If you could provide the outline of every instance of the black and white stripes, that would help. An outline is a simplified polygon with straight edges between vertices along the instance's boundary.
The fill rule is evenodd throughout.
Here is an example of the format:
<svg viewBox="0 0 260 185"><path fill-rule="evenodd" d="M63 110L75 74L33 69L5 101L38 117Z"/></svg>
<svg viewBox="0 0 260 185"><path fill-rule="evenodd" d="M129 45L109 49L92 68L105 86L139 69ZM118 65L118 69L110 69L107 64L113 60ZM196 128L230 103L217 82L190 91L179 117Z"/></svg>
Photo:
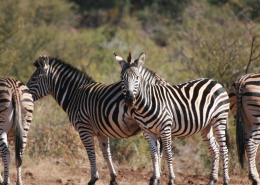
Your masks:
<svg viewBox="0 0 260 185"><path fill-rule="evenodd" d="M229 107L229 101L228 96L225 90L220 84L213 80L209 79L197 79L185 82L174 86L164 85L156 85L148 83L143 78L142 74L140 74L139 69L143 64L145 60L145 55L143 52L137 59L128 63L128 68L122 68L121 76L122 80L122 91L126 92L125 97L125 104L134 108L134 117L142 129L145 137L149 144L154 168L154 174L150 184L157 184L160 177L158 162L158 153L155 142L157 137L160 135L163 143L164 151L168 163L169 175L169 184L173 184L175 178L172 165L171 142L171 136L178 137L187 137L200 132L203 139L210 151L212 158L212 169L210 177L210 184L214 184L218 179L219 152L223 162L223 168L224 184L228 184L230 180L228 174L228 132L227 119ZM213 134L213 130L215 131L218 143L217 143Z"/></svg>
<svg viewBox="0 0 260 185"><path fill-rule="evenodd" d="M67 113L72 124L77 131L87 151L91 167L91 179L89 184L95 184L95 181L99 179L96 165L94 141L93 136L97 136L103 153L103 156L107 162L110 171L111 179L110 184L117 184L115 179L117 175L114 169L110 152L109 137L114 138L125 138L137 135L141 130L137 123L132 117L132 111L124 104L124 97L121 91L121 81L108 85L94 82L88 75L83 73L71 66L56 58L41 57L35 62L36 70L27 83L35 101L49 94L52 95L57 102L63 109ZM154 76L148 80L154 83L166 83L165 81L161 79L157 82L158 76ZM151 71L143 69L143 74L146 70L149 74Z"/></svg>
<svg viewBox="0 0 260 185"><path fill-rule="evenodd" d="M245 149L247 154L249 167L249 176L253 183L254 184L260 185L259 173L258 175L255 161L257 149L260 142L260 72L255 74L248 74L243 76L234 83L229 90L230 106L231 111L236 120L236 138L238 154L239 160L242 167L243 167L244 158L245 154Z"/></svg>
<svg viewBox="0 0 260 185"><path fill-rule="evenodd" d="M17 171L17 185L22 185L21 175L22 153L26 145L27 141L27 136L32 119L34 106L33 101L32 95L30 94L29 90L24 84L19 81L10 78L0 79L0 148L1 154L4 164L4 182L0 175L0 182L3 182L3 184L10 184L9 175L10 156L10 152L8 148L8 144L11 140L15 140L15 147Z"/></svg>

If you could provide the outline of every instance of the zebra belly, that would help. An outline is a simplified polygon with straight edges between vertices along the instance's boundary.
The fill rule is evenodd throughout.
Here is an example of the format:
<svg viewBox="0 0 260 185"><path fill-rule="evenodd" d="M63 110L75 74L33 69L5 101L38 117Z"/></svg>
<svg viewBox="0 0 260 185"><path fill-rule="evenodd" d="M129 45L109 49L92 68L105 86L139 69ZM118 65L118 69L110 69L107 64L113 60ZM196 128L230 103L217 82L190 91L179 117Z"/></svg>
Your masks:
<svg viewBox="0 0 260 185"><path fill-rule="evenodd" d="M124 119L124 121L118 121L118 123L116 123L110 120L110 121L108 124L107 122L102 124L99 123L94 125L94 135L100 135L112 138L126 138L134 136L140 133L141 131L141 129L137 123L137 122L131 119ZM103 125L102 127L100 126Z"/></svg>

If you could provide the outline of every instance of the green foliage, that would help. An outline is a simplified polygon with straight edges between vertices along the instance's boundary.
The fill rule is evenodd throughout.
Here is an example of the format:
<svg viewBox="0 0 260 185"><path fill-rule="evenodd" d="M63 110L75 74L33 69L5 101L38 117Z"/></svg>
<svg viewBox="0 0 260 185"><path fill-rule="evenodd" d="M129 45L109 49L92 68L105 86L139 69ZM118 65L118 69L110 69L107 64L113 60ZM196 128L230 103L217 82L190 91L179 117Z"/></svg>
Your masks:
<svg viewBox="0 0 260 185"><path fill-rule="evenodd" d="M177 56L179 61L184 65L179 69L187 71L187 79L202 77L211 78L216 80L222 84L227 89L244 73L245 67L248 64L251 42L251 38L247 36L249 33L247 27L235 18L227 5L218 9L213 9L205 5L195 4L187 9L187 13L184 18L182 26L176 29L181 29L175 33L170 35L170 41L178 40L178 45L171 41L169 44L173 50L178 50ZM251 72L260 72L257 68Z"/></svg>
<svg viewBox="0 0 260 185"><path fill-rule="evenodd" d="M149 157L150 153L149 146L142 134L140 134L134 137L122 139L110 139L111 146L112 156L119 164L130 164L131 166L139 164L137 165L141 168L146 166L150 164L151 166L151 158Z"/></svg>

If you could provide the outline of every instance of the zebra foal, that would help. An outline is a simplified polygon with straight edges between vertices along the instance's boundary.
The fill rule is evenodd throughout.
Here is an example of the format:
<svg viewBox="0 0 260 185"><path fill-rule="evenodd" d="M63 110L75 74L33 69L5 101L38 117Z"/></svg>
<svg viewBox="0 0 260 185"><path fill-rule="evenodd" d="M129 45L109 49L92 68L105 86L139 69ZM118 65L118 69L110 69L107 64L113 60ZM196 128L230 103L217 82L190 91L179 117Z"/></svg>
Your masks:
<svg viewBox="0 0 260 185"><path fill-rule="evenodd" d="M93 81L91 77L59 59L43 56L45 57L39 57L34 64L37 69L36 70L28 81L27 85L35 101L42 98L48 94L52 96L60 106L67 114L72 125L79 134L81 140L87 152L91 168L91 179L88 184L95 184L99 177L96 164L94 140L93 136L97 136L100 146L102 150L103 156L107 163L110 173L111 179L110 184L117 184L116 179L117 174L113 166L110 150L109 138L126 138L134 136L140 133L141 130L137 123L132 117L132 110L125 106L124 99L121 90L121 81L107 85L99 83ZM166 82L146 68L144 67L139 70L146 78L149 83L158 84L166 84ZM122 61L121 57L115 55L117 61ZM160 146L159 141L156 141L158 146Z"/></svg>
<svg viewBox="0 0 260 185"><path fill-rule="evenodd" d="M17 80L8 78L0 80L0 147L1 155L4 165L4 181L0 174L0 182L5 185L10 184L9 174L10 158L10 152L8 148L8 142L15 140L15 156L17 168L17 185L22 185L21 172L22 157L22 153L26 145L27 140L27 136L32 119L33 115L33 110L34 106L32 96L30 93L28 88L21 82Z"/></svg>
<svg viewBox="0 0 260 185"><path fill-rule="evenodd" d="M243 164L245 155L245 149L247 154L249 167L249 177L252 181L252 185L260 185L260 181L256 166L255 159L258 146L260 142L260 72L255 74L248 74L243 76L234 83L231 87L229 91L230 109L236 121L236 137L238 157L242 168L243 168Z"/></svg>
<svg viewBox="0 0 260 185"><path fill-rule="evenodd" d="M122 68L121 74L122 84L122 91L125 98L125 102L128 107L132 107L134 111L134 118L142 129L144 135L150 146L150 151L153 163L154 172L153 177L150 181L150 184L158 184L160 177L158 162L158 153L155 140L159 134L161 137L166 158L168 163L169 177L169 185L174 184L175 177L173 172L171 146L171 137L188 137L200 132L203 140L206 144L211 154L212 160L212 167L209 184L215 184L218 179L219 151L223 162L223 168L224 184L229 184L228 167L228 130L227 119L229 107L229 101L228 96L224 88L218 83L211 79L195 79L174 86L148 83L143 79L143 75L139 73L139 69L143 64L145 60L145 53L143 53L135 60L129 60L129 63L124 65L128 68ZM216 133L218 144L213 134L213 129ZM121 63L118 64L122 67Z"/></svg>

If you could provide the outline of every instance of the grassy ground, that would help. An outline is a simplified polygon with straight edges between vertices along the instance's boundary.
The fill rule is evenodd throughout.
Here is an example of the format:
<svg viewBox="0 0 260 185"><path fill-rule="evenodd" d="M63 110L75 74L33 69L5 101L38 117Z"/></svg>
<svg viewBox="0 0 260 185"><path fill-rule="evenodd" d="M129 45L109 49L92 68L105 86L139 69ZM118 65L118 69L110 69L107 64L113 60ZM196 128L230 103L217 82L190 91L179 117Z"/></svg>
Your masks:
<svg viewBox="0 0 260 185"><path fill-rule="evenodd" d="M51 96L35 103L34 119L28 134L28 142L24 154L24 161L22 167L22 173L25 184L62 184L62 182L66 184L87 184L90 178L90 167L86 151L79 138L77 133L69 122L67 116L53 100ZM126 139L111 139L111 149L113 160L118 176L118 182L121 184L148 184L149 179L152 175L152 164L148 145L141 134L138 136ZM188 184L192 182L195 184L207 184L211 168L211 158L207 148L201 139L200 134L188 138L182 139L176 138L172 138L173 163L177 184ZM247 163L244 170L241 169L237 161L236 149L234 132L235 126L230 125L231 145L231 149L229 153L229 171L233 183L249 183L248 176ZM97 184L107 184L110 178L108 168L103 158L96 139L95 140L97 162L100 178ZM16 178L16 173L14 161L14 152L12 144L10 146L12 154L11 163L11 180L14 182ZM162 184L166 184L168 171L166 163L163 159L162 164ZM260 168L259 160L260 156L260 151L256 158L258 168ZM222 176L222 162L220 162L219 175ZM220 184L223 177L219 177ZM4 167L1 167L2 172Z"/></svg>

